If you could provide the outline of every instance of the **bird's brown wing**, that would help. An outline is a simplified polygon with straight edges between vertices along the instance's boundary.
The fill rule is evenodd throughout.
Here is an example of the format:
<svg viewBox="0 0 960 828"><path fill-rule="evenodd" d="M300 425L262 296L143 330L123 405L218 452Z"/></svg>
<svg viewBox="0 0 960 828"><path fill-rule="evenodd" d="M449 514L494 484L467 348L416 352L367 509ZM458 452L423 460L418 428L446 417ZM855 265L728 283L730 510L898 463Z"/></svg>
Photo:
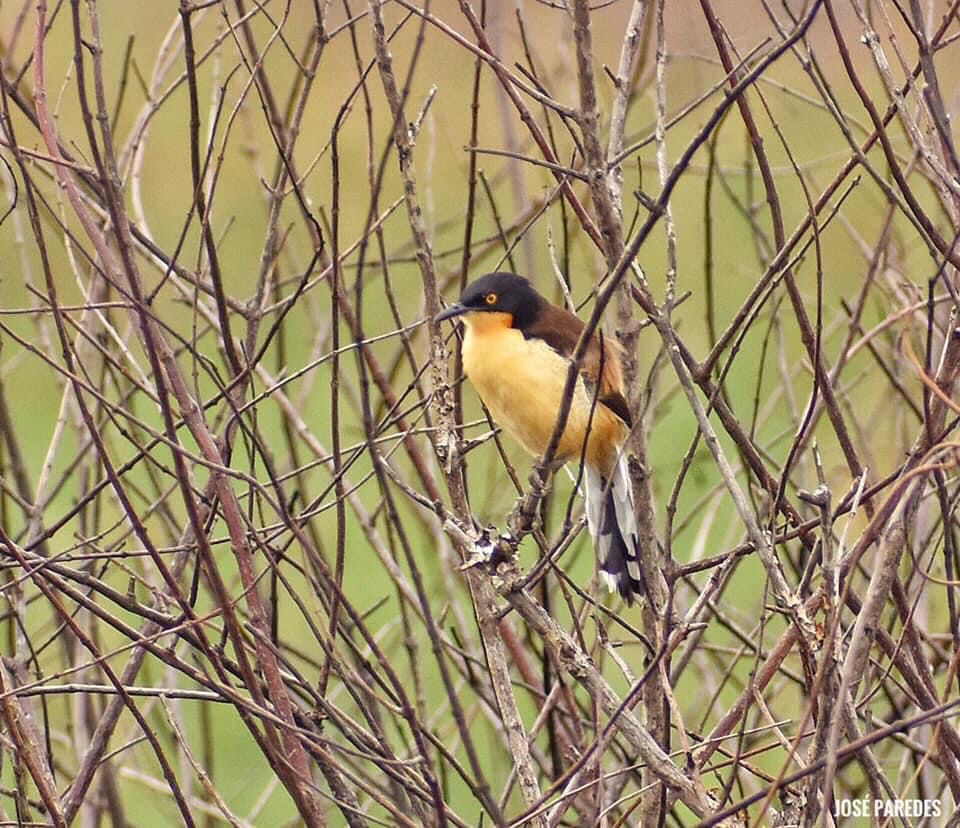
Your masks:
<svg viewBox="0 0 960 828"><path fill-rule="evenodd" d="M628 426L632 428L632 417L625 397L620 356L622 348L610 338L593 335L579 371L591 389L595 389L599 378L599 388L598 403L605 406ZM523 332L526 337L538 337L563 356L572 357L585 323L573 314L546 302L536 320Z"/></svg>

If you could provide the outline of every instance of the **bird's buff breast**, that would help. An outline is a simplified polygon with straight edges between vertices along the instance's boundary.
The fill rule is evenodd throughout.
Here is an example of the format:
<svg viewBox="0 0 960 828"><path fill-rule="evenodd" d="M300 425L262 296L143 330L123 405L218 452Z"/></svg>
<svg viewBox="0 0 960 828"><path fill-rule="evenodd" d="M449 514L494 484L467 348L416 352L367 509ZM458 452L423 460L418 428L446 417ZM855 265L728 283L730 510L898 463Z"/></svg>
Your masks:
<svg viewBox="0 0 960 828"><path fill-rule="evenodd" d="M464 370L496 422L531 454L538 457L544 454L556 424L570 362L537 338L526 339L519 330L509 327L509 316L503 314L481 313L468 315L462 353ZM582 382L578 380L565 429L555 456L560 461L575 460L579 457L588 426L590 433L586 460L592 466L604 472L612 465L616 448L623 440L623 424L603 406L595 405L591 420L591 401Z"/></svg>

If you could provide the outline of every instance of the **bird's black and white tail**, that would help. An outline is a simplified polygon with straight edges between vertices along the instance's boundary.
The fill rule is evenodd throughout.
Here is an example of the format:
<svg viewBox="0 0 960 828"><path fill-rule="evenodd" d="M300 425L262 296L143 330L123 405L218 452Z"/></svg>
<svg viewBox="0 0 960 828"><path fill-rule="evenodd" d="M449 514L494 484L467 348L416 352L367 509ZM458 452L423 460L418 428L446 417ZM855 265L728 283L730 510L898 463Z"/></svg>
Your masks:
<svg viewBox="0 0 960 828"><path fill-rule="evenodd" d="M612 480L607 480L597 471L588 467L586 471L586 511L589 531L594 540L599 562L601 579L609 591L617 591L630 603L643 592L641 573L639 563L639 535L637 527L626 456L622 455L613 469Z"/></svg>

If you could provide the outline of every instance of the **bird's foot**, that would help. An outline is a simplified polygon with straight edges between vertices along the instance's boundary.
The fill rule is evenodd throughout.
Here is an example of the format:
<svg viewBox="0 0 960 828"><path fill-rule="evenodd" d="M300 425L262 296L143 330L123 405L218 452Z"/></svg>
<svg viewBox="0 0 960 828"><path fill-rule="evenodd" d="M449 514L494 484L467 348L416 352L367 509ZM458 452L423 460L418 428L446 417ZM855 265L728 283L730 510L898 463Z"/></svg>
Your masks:
<svg viewBox="0 0 960 828"><path fill-rule="evenodd" d="M512 558L516 551L517 540L509 530L503 534L498 534L495 526L489 526L484 528L474 542L470 556L457 570L462 571L478 567L484 567L495 569L501 563Z"/></svg>
<svg viewBox="0 0 960 828"><path fill-rule="evenodd" d="M463 571L480 566L488 565L493 558L496 547L496 539L491 534L490 530L485 529L473 545L469 558L457 569Z"/></svg>

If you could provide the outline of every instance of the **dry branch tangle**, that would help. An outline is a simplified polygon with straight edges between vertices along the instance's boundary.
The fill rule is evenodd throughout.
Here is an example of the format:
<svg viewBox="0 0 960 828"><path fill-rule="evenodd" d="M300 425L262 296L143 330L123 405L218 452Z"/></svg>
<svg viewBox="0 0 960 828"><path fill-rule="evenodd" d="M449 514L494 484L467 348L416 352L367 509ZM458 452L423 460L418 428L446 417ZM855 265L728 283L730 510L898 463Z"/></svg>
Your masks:
<svg viewBox="0 0 960 828"><path fill-rule="evenodd" d="M955 423L960 355L956 169L948 72L960 71L957 0L949 4L805 2L799 10L698 0L526 4L517 16L503 3L189 2L130 23L124 8L74 0L54 15L28 1L3 7L3 187L13 210L0 240L0 560L9 661L0 666L2 821L132 821L141 800L188 825L210 815L237 825L290 821L358 825L661 824L662 819L770 822L783 791L798 822L824 822L831 797L960 797L955 698L960 664ZM452 373L457 353L429 320L464 279L513 259L569 303L630 351L636 482L650 600L638 614L592 594L577 500L563 474L512 499L527 474ZM515 530L498 571L485 569L477 531L491 521ZM232 790L226 749L242 740L256 802Z"/></svg>

